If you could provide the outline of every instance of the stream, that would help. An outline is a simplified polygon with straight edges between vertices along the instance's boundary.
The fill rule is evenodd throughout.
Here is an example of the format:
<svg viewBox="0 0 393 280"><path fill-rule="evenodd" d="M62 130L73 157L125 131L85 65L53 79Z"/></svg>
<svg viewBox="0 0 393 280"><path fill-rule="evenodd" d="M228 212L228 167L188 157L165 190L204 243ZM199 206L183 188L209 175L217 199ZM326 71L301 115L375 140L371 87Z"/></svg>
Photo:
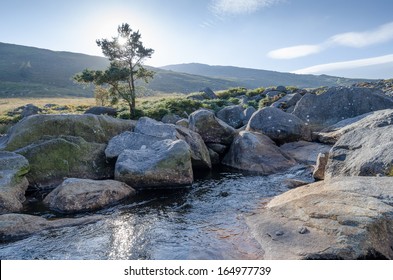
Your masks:
<svg viewBox="0 0 393 280"><path fill-rule="evenodd" d="M88 214L79 214L79 216L100 214L104 217L98 222L85 225L48 230L24 239L0 244L0 259L90 259L94 260L125 259L187 260L192 259L263 259L263 250L250 234L244 218L254 213L264 205L270 198L288 190L282 181L289 179L313 181L305 166L300 166L285 173L266 176L258 176L222 169L210 174L200 175L192 186L168 191L151 191L139 192L135 197L107 209ZM78 217L78 215L70 216L60 215L45 208L39 202L31 203L26 206L26 213L43 216L47 218L68 217Z"/></svg>

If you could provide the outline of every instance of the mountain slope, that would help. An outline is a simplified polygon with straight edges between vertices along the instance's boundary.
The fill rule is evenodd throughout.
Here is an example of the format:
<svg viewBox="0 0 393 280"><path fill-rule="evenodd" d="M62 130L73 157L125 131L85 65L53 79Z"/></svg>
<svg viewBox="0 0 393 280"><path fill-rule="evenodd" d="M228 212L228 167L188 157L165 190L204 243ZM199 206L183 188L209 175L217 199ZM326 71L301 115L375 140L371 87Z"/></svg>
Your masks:
<svg viewBox="0 0 393 280"><path fill-rule="evenodd" d="M226 66L212 66L204 64L194 63L190 63L188 64L178 64L161 67L162 69L191 74L196 75L203 75L220 79L223 79L235 81L241 86L249 88L254 88L262 86L266 87L271 86L282 85L286 86L309 87L331 86L348 85L361 81L366 81L363 79L352 79L323 75L318 76L314 75L303 75L264 70Z"/></svg>
<svg viewBox="0 0 393 280"><path fill-rule="evenodd" d="M92 89L75 83L71 77L87 68L97 70L106 68L109 63L106 58L75 53L65 52L57 52L49 50L10 44L0 43L0 97L41 97L92 96ZM173 65L160 68L148 67L156 72L154 79L149 84L143 84L148 90L169 93L175 92L182 93L188 93L198 91L206 87L217 90L240 86L248 88L256 88L262 86L289 85L301 87L312 87L351 84L360 81L349 79L326 76L299 75L269 71L225 66L212 66L194 63L190 64Z"/></svg>

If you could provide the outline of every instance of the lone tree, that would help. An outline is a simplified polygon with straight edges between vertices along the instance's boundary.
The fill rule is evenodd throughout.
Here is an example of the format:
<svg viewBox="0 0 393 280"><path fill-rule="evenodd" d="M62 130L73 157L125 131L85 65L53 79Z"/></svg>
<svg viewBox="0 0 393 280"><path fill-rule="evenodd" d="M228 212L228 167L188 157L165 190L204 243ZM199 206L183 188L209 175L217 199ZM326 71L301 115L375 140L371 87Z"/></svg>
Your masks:
<svg viewBox="0 0 393 280"><path fill-rule="evenodd" d="M97 45L101 47L103 54L110 60L110 64L106 71L85 69L82 73L76 75L74 78L77 82L84 83L93 83L97 86L104 86L108 87L109 96L111 100L116 102L119 98L124 100L128 104L131 118L135 117L136 81L141 79L147 83L153 76L154 72L147 69L142 65L146 58L150 58L154 51L154 49L146 48L141 41L141 35L138 31L134 32L126 22L118 27L118 36L114 37L110 40L106 39L96 40Z"/></svg>

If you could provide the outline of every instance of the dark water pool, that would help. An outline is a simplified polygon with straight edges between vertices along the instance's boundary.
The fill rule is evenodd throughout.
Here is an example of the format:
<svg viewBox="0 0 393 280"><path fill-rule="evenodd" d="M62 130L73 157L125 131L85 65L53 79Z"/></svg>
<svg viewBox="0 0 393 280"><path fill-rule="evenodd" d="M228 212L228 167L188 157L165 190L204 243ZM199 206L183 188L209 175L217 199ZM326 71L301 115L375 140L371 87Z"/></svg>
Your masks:
<svg viewBox="0 0 393 280"><path fill-rule="evenodd" d="M261 259L263 251L250 235L245 222L245 216L251 215L271 197L287 190L282 181L289 178L311 180L304 168L300 167L287 173L268 176L256 176L222 170L198 179L191 187L170 191L159 191L139 193L137 197L108 209L97 212L105 217L98 222L93 224L50 230L13 242L0 244L0 259L7 259L173 259ZM29 211L45 211L39 213L47 217L56 215L33 206Z"/></svg>

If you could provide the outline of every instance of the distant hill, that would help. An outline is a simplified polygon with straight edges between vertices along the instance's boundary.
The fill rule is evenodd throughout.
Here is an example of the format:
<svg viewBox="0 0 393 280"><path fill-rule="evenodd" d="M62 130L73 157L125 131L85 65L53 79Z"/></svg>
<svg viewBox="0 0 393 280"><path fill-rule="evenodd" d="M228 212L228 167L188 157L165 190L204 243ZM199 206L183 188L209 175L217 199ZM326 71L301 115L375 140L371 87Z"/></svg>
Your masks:
<svg viewBox="0 0 393 280"><path fill-rule="evenodd" d="M92 96L92 89L75 83L71 78L77 73L87 69L105 69L108 64L107 58L68 52L58 52L49 50L4 43L0 43L0 97L41 97ZM149 67L156 72L155 77L149 84L143 84L148 90L169 93L175 92L182 93L188 93L198 91L206 87L218 90L241 86L248 88L254 88L262 86L283 85L290 85L302 87L313 87L351 84L357 82L365 81L326 76L300 75L261 70L224 66L213 66L192 63L190 64L172 65L160 68Z"/></svg>
<svg viewBox="0 0 393 280"><path fill-rule="evenodd" d="M263 86L265 87L281 85L286 86L295 86L303 88L311 88L323 86L330 86L351 85L360 81L366 81L363 79L353 79L323 75L303 75L256 69L244 68L229 66L212 66L204 64L194 63L190 63L186 64L178 64L161 67L162 69L191 74L208 76L212 78L223 79L230 81L236 82L239 86L243 86L247 88L255 88Z"/></svg>

